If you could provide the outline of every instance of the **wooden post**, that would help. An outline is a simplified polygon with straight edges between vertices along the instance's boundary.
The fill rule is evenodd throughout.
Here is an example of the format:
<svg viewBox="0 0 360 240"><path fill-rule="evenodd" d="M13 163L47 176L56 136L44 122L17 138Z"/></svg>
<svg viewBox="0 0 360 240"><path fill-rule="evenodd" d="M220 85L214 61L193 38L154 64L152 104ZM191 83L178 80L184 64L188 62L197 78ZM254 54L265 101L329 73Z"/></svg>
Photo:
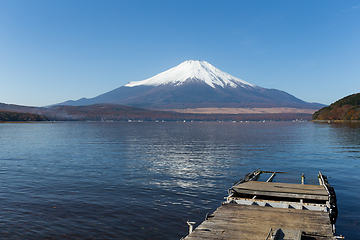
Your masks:
<svg viewBox="0 0 360 240"><path fill-rule="evenodd" d="M304 185L305 179L304 173L302 173L301 180L301 184Z"/></svg>
<svg viewBox="0 0 360 240"><path fill-rule="evenodd" d="M190 235L193 231L193 225L197 222L191 222L187 221L187 223L189 226L189 233Z"/></svg>
<svg viewBox="0 0 360 240"><path fill-rule="evenodd" d="M270 177L266 182L272 182L275 176L276 176L276 172L273 172L273 173Z"/></svg>

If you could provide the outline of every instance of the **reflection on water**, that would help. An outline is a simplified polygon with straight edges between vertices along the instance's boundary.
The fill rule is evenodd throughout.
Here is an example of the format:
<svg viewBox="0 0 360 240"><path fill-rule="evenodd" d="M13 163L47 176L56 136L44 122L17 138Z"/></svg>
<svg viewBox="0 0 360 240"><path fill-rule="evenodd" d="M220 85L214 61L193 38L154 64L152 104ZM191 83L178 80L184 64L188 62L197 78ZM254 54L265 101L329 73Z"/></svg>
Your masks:
<svg viewBox="0 0 360 240"><path fill-rule="evenodd" d="M187 220L201 222L206 214L215 210L220 204L232 183L257 168L290 172L276 177L276 181L300 182L301 173L305 173L307 183L317 184L316 176L319 170L330 177L329 181L335 188L339 200L338 232L353 240L360 236L360 228L357 222L360 215L360 209L348 206L356 206L359 201L360 151L360 124L278 123L220 123L216 122L172 123L100 123L70 122L66 123L0 124L0 165L1 188L0 193L1 206L0 233L4 239L35 238L58 239L178 239L186 235L188 230Z"/></svg>

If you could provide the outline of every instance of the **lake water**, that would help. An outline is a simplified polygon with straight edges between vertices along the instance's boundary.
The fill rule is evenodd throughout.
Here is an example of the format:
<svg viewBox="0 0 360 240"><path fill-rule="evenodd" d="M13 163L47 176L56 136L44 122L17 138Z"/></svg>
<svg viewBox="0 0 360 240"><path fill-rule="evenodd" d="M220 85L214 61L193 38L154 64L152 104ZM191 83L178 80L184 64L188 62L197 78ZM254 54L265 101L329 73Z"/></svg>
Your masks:
<svg viewBox="0 0 360 240"><path fill-rule="evenodd" d="M338 199L339 215L336 226L338 234L344 235L348 239L360 239L360 124L336 124L301 122L251 122L247 123L219 122L144 122L140 123L116 122L99 123L76 122L0 124L0 239L179 239L188 233L187 220L201 223L208 212L213 212L223 201L229 187L247 173L259 167L263 170L273 170L290 172L276 177L277 181L300 182L301 173L305 173L307 183L318 184L317 175L319 170L329 177L329 182L335 189Z"/></svg>

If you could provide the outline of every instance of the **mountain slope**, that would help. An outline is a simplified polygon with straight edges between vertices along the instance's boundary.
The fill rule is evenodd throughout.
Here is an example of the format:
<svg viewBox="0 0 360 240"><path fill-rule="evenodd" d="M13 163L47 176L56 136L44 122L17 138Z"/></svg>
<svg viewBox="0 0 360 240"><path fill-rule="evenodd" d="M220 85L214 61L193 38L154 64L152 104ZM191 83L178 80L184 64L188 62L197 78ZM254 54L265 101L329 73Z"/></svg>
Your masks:
<svg viewBox="0 0 360 240"><path fill-rule="evenodd" d="M315 120L360 120L360 93L356 93L358 94L353 94L343 98L333 103L329 106L323 108L314 113L313 118Z"/></svg>
<svg viewBox="0 0 360 240"><path fill-rule="evenodd" d="M224 107L242 108L247 107L284 107L307 108L319 108L324 105L318 104L311 104L301 100L285 92L274 89L268 89L257 86L235 77L220 70L205 61L191 61L186 61L175 67L148 79L141 81L131 82L123 86L90 99L83 98L76 101L68 101L61 104L79 106L100 103L108 103L134 106L153 109L170 109L193 108Z"/></svg>

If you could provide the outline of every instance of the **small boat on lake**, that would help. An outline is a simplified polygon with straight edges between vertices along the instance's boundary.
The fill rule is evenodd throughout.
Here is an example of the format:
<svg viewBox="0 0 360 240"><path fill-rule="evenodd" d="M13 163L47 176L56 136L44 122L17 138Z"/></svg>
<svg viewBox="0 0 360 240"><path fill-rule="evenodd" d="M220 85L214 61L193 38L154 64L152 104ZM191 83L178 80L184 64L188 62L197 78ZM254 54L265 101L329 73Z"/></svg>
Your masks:
<svg viewBox="0 0 360 240"><path fill-rule="evenodd" d="M338 212L336 202L336 197L335 192L328 182L327 177L320 172L318 176L319 181L319 185L313 185L305 184L303 174L301 184L273 182L274 177L280 172L276 172L262 171L258 169L253 172L248 174L233 185L229 190L225 202L213 213L205 217L205 221L200 224L195 230L191 230L194 223L188 222L190 230L186 240L212 239L273 240L302 240L306 239L317 240L333 239L344 238L335 236L335 224ZM260 175L266 173L272 175L265 181L258 181Z"/></svg>

